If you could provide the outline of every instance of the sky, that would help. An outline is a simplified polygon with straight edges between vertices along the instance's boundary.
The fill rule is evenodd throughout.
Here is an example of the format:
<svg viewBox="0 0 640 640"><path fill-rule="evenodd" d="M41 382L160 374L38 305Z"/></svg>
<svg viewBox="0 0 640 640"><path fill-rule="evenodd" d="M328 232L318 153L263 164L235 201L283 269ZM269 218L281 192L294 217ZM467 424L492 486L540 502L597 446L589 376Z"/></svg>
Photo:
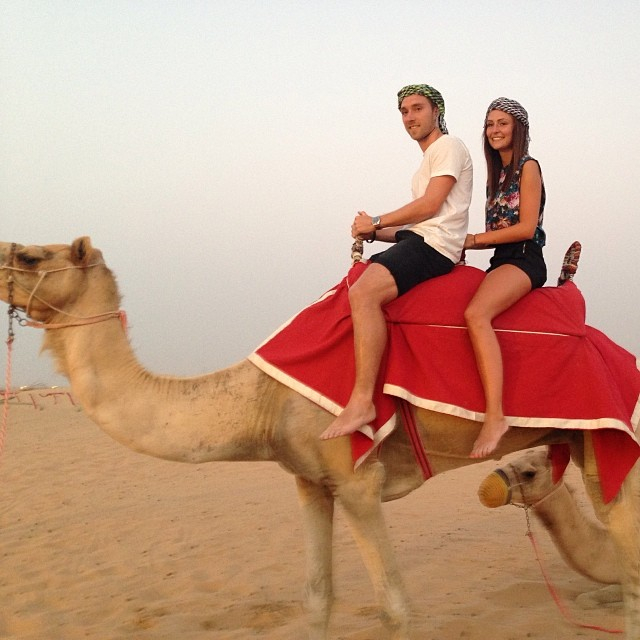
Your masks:
<svg viewBox="0 0 640 640"><path fill-rule="evenodd" d="M263 3L241 0L0 0L0 240L29 244L66 243L87 234L117 276L129 320L131 340L141 364L158 374L196 375L229 366L245 357L284 322L339 281L349 269L350 224L359 209L378 216L410 200L410 180L422 157L418 145L403 131L395 95L406 84L429 83L444 94L449 132L465 141L474 161L474 193L470 214L470 233L483 230L485 167L482 151L482 125L487 105L499 95L514 98L527 108L531 125L531 154L540 161L547 191L545 222L549 284L554 285L566 248L576 239L584 245L576 281L586 299L587 321L630 352L640 355L637 307L640 290L635 246L640 235L640 182L635 165L640 144L637 114L640 97L640 4L635 0L594 1L394 0L273 0ZM40 330L18 327L13 347L13 385L63 384L46 355L39 355ZM471 253L470 264L486 269L490 251ZM6 335L7 317L0 314L0 331Z"/></svg>

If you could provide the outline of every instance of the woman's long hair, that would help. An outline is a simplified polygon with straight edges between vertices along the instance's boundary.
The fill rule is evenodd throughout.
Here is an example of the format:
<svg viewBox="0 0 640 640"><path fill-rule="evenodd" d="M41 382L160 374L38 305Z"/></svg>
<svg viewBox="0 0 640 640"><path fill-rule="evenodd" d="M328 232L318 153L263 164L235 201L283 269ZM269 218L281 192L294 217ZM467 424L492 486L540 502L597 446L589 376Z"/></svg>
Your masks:
<svg viewBox="0 0 640 640"><path fill-rule="evenodd" d="M511 182L515 173L518 169L521 159L528 153L529 135L528 127L519 120L510 114L506 114L513 119L514 126L512 137L512 149L513 151L511 163L505 169L505 179L503 185L506 188ZM483 145L487 168L487 198L494 197L498 191L500 174L503 168L499 152L492 148L489 143L486 133L486 122L483 132Z"/></svg>

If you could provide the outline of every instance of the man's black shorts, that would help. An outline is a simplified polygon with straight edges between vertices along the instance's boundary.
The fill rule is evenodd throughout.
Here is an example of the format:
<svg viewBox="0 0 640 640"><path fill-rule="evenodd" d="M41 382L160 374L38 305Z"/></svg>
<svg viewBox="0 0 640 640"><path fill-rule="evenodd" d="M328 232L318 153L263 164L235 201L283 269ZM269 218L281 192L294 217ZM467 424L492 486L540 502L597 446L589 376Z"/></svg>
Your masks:
<svg viewBox="0 0 640 640"><path fill-rule="evenodd" d="M496 245L495 253L490 261L490 267L487 271L487 273L505 264L510 264L519 268L527 274L532 284L532 290L541 287L545 284L547 277L547 271L545 262L543 256L542 247L530 240L511 243Z"/></svg>
<svg viewBox="0 0 640 640"><path fill-rule="evenodd" d="M420 283L435 277L449 273L455 265L452 261L427 244L421 236L408 230L401 230L396 233L396 243L386 250L371 256L370 261L378 263L386 267L394 278L398 291L398 295L402 295Z"/></svg>

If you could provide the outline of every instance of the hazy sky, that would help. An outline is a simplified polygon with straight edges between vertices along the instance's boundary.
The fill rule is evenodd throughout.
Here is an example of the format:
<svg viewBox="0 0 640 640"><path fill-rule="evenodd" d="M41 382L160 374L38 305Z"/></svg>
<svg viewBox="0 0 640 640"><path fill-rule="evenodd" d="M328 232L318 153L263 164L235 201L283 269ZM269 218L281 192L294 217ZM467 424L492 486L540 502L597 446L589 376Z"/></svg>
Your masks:
<svg viewBox="0 0 640 640"><path fill-rule="evenodd" d="M565 249L576 238L584 244L576 282L586 296L588 321L631 352L640 355L637 309L639 294L637 245L640 234L640 182L638 175L640 80L640 4L635 0L590 1L328 0L316 1L0 0L0 182L1 240L29 244L68 243L81 234L90 236L118 277L134 346L143 365L161 374L192 375L218 369L242 359L283 322L341 279L349 266L350 224L357 209L380 215L410 199L410 179L420 160L420 150L404 131L396 106L396 92L407 83L430 83L444 94L449 131L467 143L475 163L475 183L470 232L482 231L485 171L481 142L482 122L488 102L501 95L517 99L529 110L533 154L541 163L547 191L545 222L550 283L554 285ZM46 356L38 356L39 331L19 328L14 346L13 384L60 383ZM475 252L471 263L486 268L490 252Z"/></svg>

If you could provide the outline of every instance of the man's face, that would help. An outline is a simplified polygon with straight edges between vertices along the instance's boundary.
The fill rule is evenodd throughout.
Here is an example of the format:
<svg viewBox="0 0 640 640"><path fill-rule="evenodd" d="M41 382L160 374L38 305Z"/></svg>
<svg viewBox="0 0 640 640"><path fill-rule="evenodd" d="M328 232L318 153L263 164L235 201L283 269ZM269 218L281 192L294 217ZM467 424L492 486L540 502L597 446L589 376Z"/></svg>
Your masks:
<svg viewBox="0 0 640 640"><path fill-rule="evenodd" d="M403 99L400 108L403 123L411 138L419 142L426 139L434 130L437 126L438 109L432 105L431 101L422 95L413 94Z"/></svg>

